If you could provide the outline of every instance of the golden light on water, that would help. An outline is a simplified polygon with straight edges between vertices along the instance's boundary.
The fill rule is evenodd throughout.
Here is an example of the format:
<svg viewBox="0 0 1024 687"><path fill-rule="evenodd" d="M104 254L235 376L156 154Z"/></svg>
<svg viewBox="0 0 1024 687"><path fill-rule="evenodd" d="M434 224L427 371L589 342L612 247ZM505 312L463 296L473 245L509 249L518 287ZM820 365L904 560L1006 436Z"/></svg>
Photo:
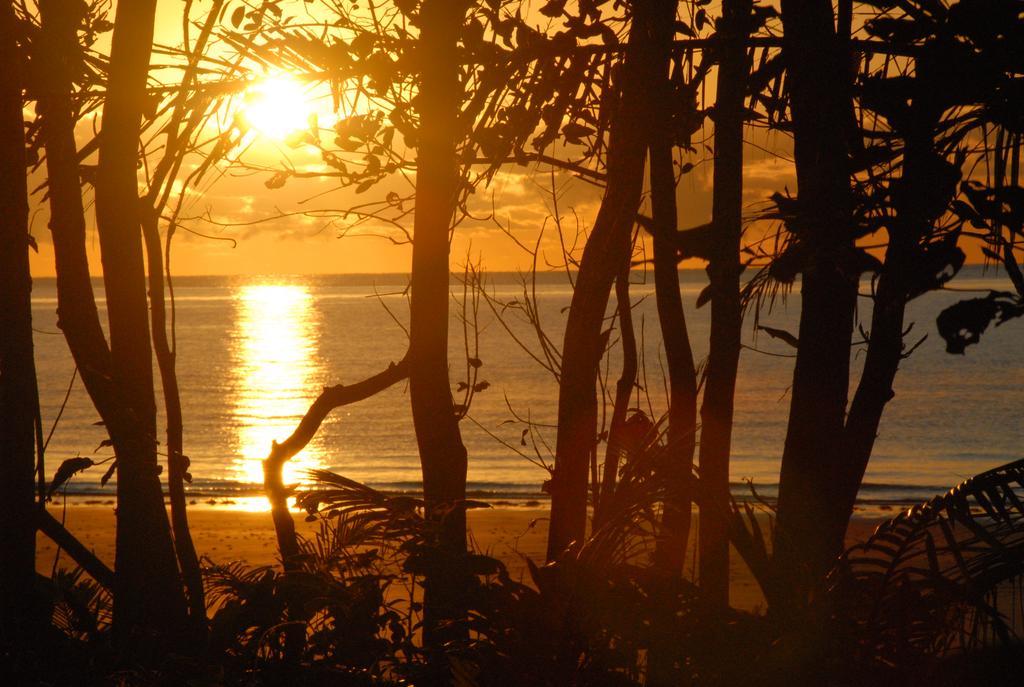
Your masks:
<svg viewBox="0 0 1024 687"><path fill-rule="evenodd" d="M262 462L267 456L273 441L288 438L316 394L320 366L317 333L319 322L309 290L304 285L286 284L260 284L241 287L238 298L237 340L235 344L237 381L234 408L238 428L236 478L244 482L263 483ZM322 467L322 454L314 442L286 464L284 475L286 484L299 481L307 469Z"/></svg>

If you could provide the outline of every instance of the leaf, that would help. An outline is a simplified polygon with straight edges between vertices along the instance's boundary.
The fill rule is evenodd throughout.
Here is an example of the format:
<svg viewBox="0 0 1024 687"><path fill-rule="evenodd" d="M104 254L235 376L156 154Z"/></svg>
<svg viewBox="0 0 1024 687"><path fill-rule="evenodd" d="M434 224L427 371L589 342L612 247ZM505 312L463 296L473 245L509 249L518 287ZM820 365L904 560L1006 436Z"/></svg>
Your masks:
<svg viewBox="0 0 1024 687"><path fill-rule="evenodd" d="M245 12L245 6L243 5L236 8L232 13L230 20L233 26L237 29L240 25L244 18Z"/></svg>
<svg viewBox="0 0 1024 687"><path fill-rule="evenodd" d="M101 478L100 482L101 486L106 486L107 484L114 474L117 468L117 461L115 458L111 463L107 470Z"/></svg>
<svg viewBox="0 0 1024 687"><path fill-rule="evenodd" d="M985 297L961 301L943 310L937 318L937 327L940 334L946 342L947 353L964 355L967 346L978 343L982 335L993 321L998 325L1011 319L1024 316L1024 299L1013 293L992 291Z"/></svg>
<svg viewBox="0 0 1024 687"><path fill-rule="evenodd" d="M566 0L550 0L538 11L545 16L553 18L558 18L563 14Z"/></svg>
<svg viewBox="0 0 1024 687"><path fill-rule="evenodd" d="M972 206L961 200L957 199L952 201L950 209L955 214L963 221L970 223L972 227L979 229L987 229L988 225L978 212Z"/></svg>
<svg viewBox="0 0 1024 687"><path fill-rule="evenodd" d="M95 452L104 447L109 447L113 445L112 440L108 438L101 441L97 447L94 451Z"/></svg>
<svg viewBox="0 0 1024 687"><path fill-rule="evenodd" d="M615 32L611 27L604 23L596 24L603 43L605 46L613 46L618 45L619 41Z"/></svg>
<svg viewBox="0 0 1024 687"><path fill-rule="evenodd" d="M566 125L562 130L562 134L565 138L567 142L571 143L580 144L582 137L595 133L593 129L589 127L573 122Z"/></svg>
<svg viewBox="0 0 1024 687"><path fill-rule="evenodd" d="M86 457L74 457L64 461L56 471L48 489L47 498L51 497L53 493L69 480L73 475L94 465L94 461L90 458Z"/></svg>
<svg viewBox="0 0 1024 687"><path fill-rule="evenodd" d="M918 22L912 19L888 17L883 16L872 19L865 23L865 28L870 35L898 44L910 43L923 37L933 28L926 22Z"/></svg>
<svg viewBox="0 0 1024 687"><path fill-rule="evenodd" d="M401 14L407 17L412 16L416 10L417 0L394 0L394 4Z"/></svg>
<svg viewBox="0 0 1024 687"><path fill-rule="evenodd" d="M908 299L914 298L928 291L939 289L953 278L961 270L966 258L965 253L956 244L957 234L951 234L949 238L924 246L920 257L904 276Z"/></svg>
<svg viewBox="0 0 1024 687"><path fill-rule="evenodd" d="M485 380L477 383L473 385L473 392L481 392L485 390L490 387L490 383Z"/></svg>
<svg viewBox="0 0 1024 687"><path fill-rule="evenodd" d="M857 608L842 612L850 622L850 629L873 644L888 646L900 642L917 653L924 647L949 646L949 641L976 642L978 637L999 629L1003 621L987 601L997 585L1024 575L1024 559L1020 554L1019 498L1013 492L1024 481L1024 461L1017 461L974 476L949 490L945 495L936 496L879 525L874 535L842 557L829 577L832 586L828 595L846 600L859 599L861 608L872 610L862 616ZM965 635L964 615L982 621ZM942 620L936 622L935 611L941 609Z"/></svg>
<svg viewBox="0 0 1024 687"><path fill-rule="evenodd" d="M366 155L364 158L366 165L364 173L367 175L375 175L379 174L381 167L380 159L373 155Z"/></svg>
<svg viewBox="0 0 1024 687"><path fill-rule="evenodd" d="M700 309L711 300L712 294L711 285L709 284L703 288L698 296L696 303L696 308Z"/></svg>
<svg viewBox="0 0 1024 687"><path fill-rule="evenodd" d="M469 365L478 370L483 364L479 358L471 357L467 359Z"/></svg>
<svg viewBox="0 0 1024 687"><path fill-rule="evenodd" d="M290 175L287 171L278 171L263 183L267 189L276 189L284 186Z"/></svg>
<svg viewBox="0 0 1024 687"><path fill-rule="evenodd" d="M799 341L797 337L787 331L762 325L758 325L757 329L764 331L773 338L781 340L788 344L794 348L799 348Z"/></svg>
<svg viewBox="0 0 1024 687"><path fill-rule="evenodd" d="M705 8L699 9L694 18L694 25L698 31L703 30L705 24L707 20L707 13Z"/></svg>
<svg viewBox="0 0 1024 687"><path fill-rule="evenodd" d="M352 51L361 57L365 57L369 55L375 45L376 37L372 32L364 32L355 37L350 43L350 47Z"/></svg>

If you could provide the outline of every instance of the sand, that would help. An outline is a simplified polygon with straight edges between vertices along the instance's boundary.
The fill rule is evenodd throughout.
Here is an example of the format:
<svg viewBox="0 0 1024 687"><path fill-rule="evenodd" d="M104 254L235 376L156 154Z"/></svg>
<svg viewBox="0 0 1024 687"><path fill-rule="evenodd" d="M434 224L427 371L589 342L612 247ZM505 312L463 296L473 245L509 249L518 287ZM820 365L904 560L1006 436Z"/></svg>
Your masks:
<svg viewBox="0 0 1024 687"><path fill-rule="evenodd" d="M204 506L190 509L189 520L197 552L215 563L242 561L252 566L278 564L275 535L269 512L252 512L234 509L230 506ZM497 507L468 512L470 535L476 549L503 560L514 578L528 580L524 555L539 563L544 557L547 534L547 510L543 508ZM66 508L54 507L50 512L59 519L64 518L66 527L102 560L112 566L114 558L114 516L112 504L85 505L75 504ZM731 559L731 600L736 609L753 610L763 607L764 601L759 589L742 560L733 552ZM47 575L54 565L55 545L41 533L37 538L38 570ZM852 542L865 538L877 524L877 519L856 518L852 521L848 539ZM317 524L305 522L302 513L296 512L296 523L300 533L311 537ZM59 560L61 565L71 567L73 563L64 553Z"/></svg>

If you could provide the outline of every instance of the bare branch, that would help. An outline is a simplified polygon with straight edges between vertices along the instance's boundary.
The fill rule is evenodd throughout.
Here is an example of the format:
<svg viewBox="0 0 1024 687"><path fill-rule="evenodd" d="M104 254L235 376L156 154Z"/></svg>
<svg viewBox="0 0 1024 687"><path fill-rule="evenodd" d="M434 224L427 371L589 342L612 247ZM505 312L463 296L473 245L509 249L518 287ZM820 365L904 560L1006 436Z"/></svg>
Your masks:
<svg viewBox="0 0 1024 687"><path fill-rule="evenodd" d="M282 442L273 442L269 456L264 462L264 486L271 508L280 553L287 571L299 552L294 523L286 502L290 491L283 483L282 470L285 463L305 448L315 435L324 420L333 409L365 400L409 376L408 356L397 363L392 363L384 371L354 384L326 387L310 407L291 435Z"/></svg>

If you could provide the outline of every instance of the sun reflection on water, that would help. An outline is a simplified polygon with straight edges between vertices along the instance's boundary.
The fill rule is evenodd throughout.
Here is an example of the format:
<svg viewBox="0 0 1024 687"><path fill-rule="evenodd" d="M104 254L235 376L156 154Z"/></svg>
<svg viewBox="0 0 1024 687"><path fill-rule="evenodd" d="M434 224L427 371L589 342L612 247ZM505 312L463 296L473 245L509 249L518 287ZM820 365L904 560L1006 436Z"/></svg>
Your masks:
<svg viewBox="0 0 1024 687"><path fill-rule="evenodd" d="M237 339L234 346L237 383L234 412L238 429L235 472L239 481L259 483L263 481L262 460L268 455L272 441L285 439L294 429L311 402L319 374L319 354L317 336L319 322L311 295L305 286L293 284L244 285L239 291L237 306ZM300 480L306 470L322 467L322 451L315 440L285 466L284 476L286 484Z"/></svg>

